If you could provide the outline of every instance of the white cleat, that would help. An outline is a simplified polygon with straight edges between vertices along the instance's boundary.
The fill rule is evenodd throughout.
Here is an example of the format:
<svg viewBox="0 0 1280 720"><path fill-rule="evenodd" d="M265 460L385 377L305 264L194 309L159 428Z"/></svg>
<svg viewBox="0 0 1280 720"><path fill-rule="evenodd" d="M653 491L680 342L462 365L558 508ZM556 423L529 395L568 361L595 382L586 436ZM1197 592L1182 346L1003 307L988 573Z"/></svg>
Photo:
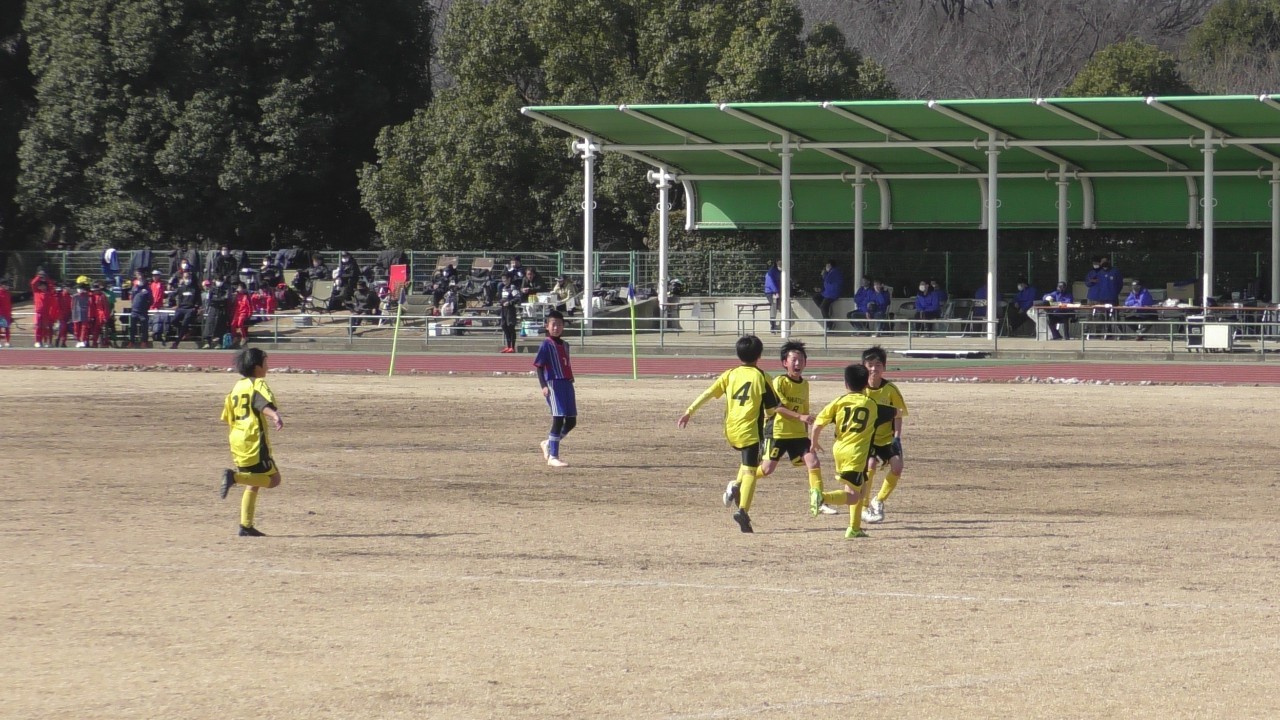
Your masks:
<svg viewBox="0 0 1280 720"><path fill-rule="evenodd" d="M547 465L551 467L569 467L568 463L561 460L557 457L550 457L547 461Z"/></svg>
<svg viewBox="0 0 1280 720"><path fill-rule="evenodd" d="M542 454L544 460L550 460L549 441L545 440L540 442L540 446Z"/></svg>
<svg viewBox="0 0 1280 720"><path fill-rule="evenodd" d="M819 508L819 513L825 515L834 515L838 513L838 510L829 506L830 505L822 504Z"/></svg>
<svg viewBox="0 0 1280 720"><path fill-rule="evenodd" d="M863 510L862 515L863 522L874 523L881 523L884 519L884 502L873 498L870 502L869 506Z"/></svg>

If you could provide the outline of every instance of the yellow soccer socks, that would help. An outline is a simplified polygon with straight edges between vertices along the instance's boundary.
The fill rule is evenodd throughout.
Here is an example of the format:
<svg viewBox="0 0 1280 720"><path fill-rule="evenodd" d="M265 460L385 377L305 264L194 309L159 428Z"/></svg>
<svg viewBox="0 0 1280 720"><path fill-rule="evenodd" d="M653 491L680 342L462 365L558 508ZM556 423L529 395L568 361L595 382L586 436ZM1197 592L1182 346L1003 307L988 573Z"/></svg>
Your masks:
<svg viewBox="0 0 1280 720"><path fill-rule="evenodd" d="M891 472L886 476L879 492L876 496L876 499L881 502L886 501L895 488L900 476Z"/></svg>
<svg viewBox="0 0 1280 720"><path fill-rule="evenodd" d="M741 465L738 472L738 476L740 485L740 491L739 508L745 512L749 512L754 494L757 478L757 467Z"/></svg>
<svg viewBox="0 0 1280 720"><path fill-rule="evenodd" d="M242 497L240 525L245 528L253 528L258 492L257 488L252 486L245 489Z"/></svg>

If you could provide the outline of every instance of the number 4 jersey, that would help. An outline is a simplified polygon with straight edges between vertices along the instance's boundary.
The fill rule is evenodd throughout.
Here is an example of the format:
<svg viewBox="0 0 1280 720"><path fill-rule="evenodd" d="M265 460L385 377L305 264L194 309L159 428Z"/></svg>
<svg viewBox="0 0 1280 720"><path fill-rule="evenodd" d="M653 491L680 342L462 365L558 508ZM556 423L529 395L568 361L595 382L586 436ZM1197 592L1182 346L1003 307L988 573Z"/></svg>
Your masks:
<svg viewBox="0 0 1280 720"><path fill-rule="evenodd" d="M235 465L242 468L255 466L264 458L270 457L266 424L261 412L268 407L275 407L274 397L264 378L242 378L225 399L221 418L230 427L229 442Z"/></svg>
<svg viewBox="0 0 1280 720"><path fill-rule="evenodd" d="M765 416L780 404L766 373L751 365L741 365L724 372L686 411L690 414L709 399L727 396L724 421L725 437L733 448L749 447L762 441Z"/></svg>
<svg viewBox="0 0 1280 720"><path fill-rule="evenodd" d="M835 430L835 441L833 449L837 473L865 471L872 438L878 426L891 421L895 410L888 406L880 406L871 398L861 393L847 393L832 401L816 416L815 425L833 425Z"/></svg>

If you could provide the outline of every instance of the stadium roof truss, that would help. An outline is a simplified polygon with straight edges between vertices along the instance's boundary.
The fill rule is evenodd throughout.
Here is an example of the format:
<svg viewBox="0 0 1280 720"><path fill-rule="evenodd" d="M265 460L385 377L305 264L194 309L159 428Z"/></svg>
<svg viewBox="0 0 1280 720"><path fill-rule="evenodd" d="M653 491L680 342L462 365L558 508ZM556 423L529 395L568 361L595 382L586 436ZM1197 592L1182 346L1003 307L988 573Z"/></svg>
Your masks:
<svg viewBox="0 0 1280 720"><path fill-rule="evenodd" d="M1213 230L1217 226L1272 227L1272 288L1280 283L1280 95L1124 98L1071 98L525 107L524 115L576 137L574 148L585 161L584 245L592 252L593 161L599 153L618 152L653 167L648 176L660 193L660 297L666 301L665 252L669 187L680 181L685 193L687 229L780 229L785 318L789 313L790 235L793 228L852 229L855 277L862 275L863 231L869 216L878 228L986 229L988 238L988 297L994 297L998 228L1058 228L1060 278L1066 278L1067 233L1070 228L1172 227L1202 229L1204 238L1204 298L1213 296ZM988 307L990 333L994 334L995 304Z"/></svg>

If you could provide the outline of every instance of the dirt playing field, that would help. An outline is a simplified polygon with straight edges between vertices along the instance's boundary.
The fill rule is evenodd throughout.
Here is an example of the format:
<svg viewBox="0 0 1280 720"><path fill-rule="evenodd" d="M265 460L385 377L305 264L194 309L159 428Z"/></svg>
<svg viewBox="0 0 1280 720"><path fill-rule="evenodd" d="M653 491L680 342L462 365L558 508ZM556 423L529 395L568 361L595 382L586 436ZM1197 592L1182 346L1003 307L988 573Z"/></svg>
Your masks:
<svg viewBox="0 0 1280 720"><path fill-rule="evenodd" d="M741 535L719 498L738 461L722 440L719 402L704 408L684 432L673 421L710 380L578 379L580 426L563 445L570 469L547 469L538 450L549 420L530 377L395 377L283 374L270 376L287 425L273 440L285 484L262 494L256 523L270 538L235 538L240 493L219 501L217 473L228 461L225 430L217 418L230 374L2 370L0 396L3 513L0 517L0 667L4 718L502 718L1204 718L1273 718L1280 714L1279 388L909 383L905 476L867 540L843 540L848 515L809 517L803 472L787 466L761 483L752 512L757 534ZM837 384L826 378L813 386L815 403L835 397Z"/></svg>

